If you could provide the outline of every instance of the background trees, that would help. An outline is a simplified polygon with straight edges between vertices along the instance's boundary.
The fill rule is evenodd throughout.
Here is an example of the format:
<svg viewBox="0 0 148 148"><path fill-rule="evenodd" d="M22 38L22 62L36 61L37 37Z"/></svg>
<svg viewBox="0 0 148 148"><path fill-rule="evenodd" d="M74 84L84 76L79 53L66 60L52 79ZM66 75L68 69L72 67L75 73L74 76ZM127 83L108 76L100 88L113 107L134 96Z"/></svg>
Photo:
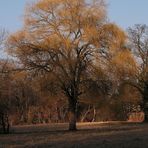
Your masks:
<svg viewBox="0 0 148 148"><path fill-rule="evenodd" d="M69 121L69 130L76 130L76 121L90 121L123 120L127 120L130 113L135 111L139 111L139 104L141 104L141 96L144 100L141 106L145 112L147 98L147 31L147 27L140 25L129 29L130 42L130 46L127 46L128 39L126 33L116 25L108 22L106 14L106 7L104 1L100 0L89 3L83 0L51 0L47 1L41 0L28 7L25 14L24 27L19 31L9 36L5 45L4 42L5 30L1 34L1 48L7 50L10 59L1 59L0 64L0 98L1 112L6 118L1 117L1 124L5 130L6 125L8 128L10 124L24 124L58 122L65 122ZM134 56L132 51L136 53Z"/></svg>
<svg viewBox="0 0 148 148"><path fill-rule="evenodd" d="M138 89L141 94L143 98L143 103L141 104L141 108L142 108L145 114L145 121L148 121L148 87L148 26L138 24L140 25L135 25L134 27L130 27L128 30L130 42L130 45L132 50L135 55L137 62L138 70L136 74L135 83L132 83L132 85L133 85Z"/></svg>

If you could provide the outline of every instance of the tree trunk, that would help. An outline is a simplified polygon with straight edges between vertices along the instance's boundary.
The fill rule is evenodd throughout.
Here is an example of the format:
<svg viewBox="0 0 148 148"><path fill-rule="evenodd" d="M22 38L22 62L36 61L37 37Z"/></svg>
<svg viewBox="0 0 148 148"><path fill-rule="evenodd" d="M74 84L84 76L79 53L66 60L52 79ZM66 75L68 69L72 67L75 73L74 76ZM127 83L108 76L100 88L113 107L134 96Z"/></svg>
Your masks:
<svg viewBox="0 0 148 148"><path fill-rule="evenodd" d="M8 115L4 113L1 113L0 120L0 121L2 128L2 133L7 134L9 133L10 126L9 122Z"/></svg>
<svg viewBox="0 0 148 148"><path fill-rule="evenodd" d="M148 103L146 102L145 101L143 110L144 112L144 122L147 122L148 124Z"/></svg>
<svg viewBox="0 0 148 148"><path fill-rule="evenodd" d="M9 118L8 114L6 114L6 120L5 118L6 122L5 120L6 124L6 133L8 134L10 129Z"/></svg>
<svg viewBox="0 0 148 148"><path fill-rule="evenodd" d="M81 122L84 122L85 118L86 120L87 115L90 111L91 110L91 106L89 104L87 111L86 110L85 115L83 112L84 116L82 116Z"/></svg>
<svg viewBox="0 0 148 148"><path fill-rule="evenodd" d="M145 84L143 96L143 110L145 115L143 116L145 116L144 121L144 122L148 122L148 82L146 83Z"/></svg>
<svg viewBox="0 0 148 148"><path fill-rule="evenodd" d="M96 109L97 108L93 107L93 117L92 122L95 122L96 118Z"/></svg>
<svg viewBox="0 0 148 148"><path fill-rule="evenodd" d="M6 133L6 129L5 120L4 114L3 113L1 117L2 123L2 127L3 133Z"/></svg>
<svg viewBox="0 0 148 148"><path fill-rule="evenodd" d="M77 118L76 111L77 100L72 98L70 98L69 101L69 130L72 131L76 131L77 130L76 126L76 122Z"/></svg>

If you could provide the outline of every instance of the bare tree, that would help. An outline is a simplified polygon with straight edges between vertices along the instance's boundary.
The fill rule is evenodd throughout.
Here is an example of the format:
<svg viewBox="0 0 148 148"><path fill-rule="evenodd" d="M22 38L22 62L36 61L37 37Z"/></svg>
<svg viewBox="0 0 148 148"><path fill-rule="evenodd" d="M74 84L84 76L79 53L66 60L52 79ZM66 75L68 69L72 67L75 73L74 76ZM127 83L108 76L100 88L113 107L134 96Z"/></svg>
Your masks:
<svg viewBox="0 0 148 148"><path fill-rule="evenodd" d="M139 24L131 28L131 26L128 30L131 46L131 48L135 55L137 60L138 67L138 71L136 75L136 79L135 83L132 84L140 91L142 96L143 96L143 102L141 106L145 114L145 121L148 121L148 26Z"/></svg>

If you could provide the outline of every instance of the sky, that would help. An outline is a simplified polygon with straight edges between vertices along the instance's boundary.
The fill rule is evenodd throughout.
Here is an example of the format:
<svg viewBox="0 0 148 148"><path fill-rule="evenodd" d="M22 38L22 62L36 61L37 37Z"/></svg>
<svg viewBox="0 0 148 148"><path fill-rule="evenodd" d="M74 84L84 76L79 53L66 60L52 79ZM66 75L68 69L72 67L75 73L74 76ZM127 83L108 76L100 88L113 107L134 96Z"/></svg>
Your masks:
<svg viewBox="0 0 148 148"><path fill-rule="evenodd" d="M148 0L108 0L108 12L110 20L111 21L116 23L121 27L124 29L128 29L126 28L131 27L135 24L144 24L148 25Z"/></svg>
<svg viewBox="0 0 148 148"><path fill-rule="evenodd" d="M139 23L148 25L148 0L107 0L108 6L108 12L109 20L117 24L124 29L135 24L139 24ZM25 6L30 0L0 0L0 28L4 28L11 32L14 32L20 29L23 25L23 17Z"/></svg>

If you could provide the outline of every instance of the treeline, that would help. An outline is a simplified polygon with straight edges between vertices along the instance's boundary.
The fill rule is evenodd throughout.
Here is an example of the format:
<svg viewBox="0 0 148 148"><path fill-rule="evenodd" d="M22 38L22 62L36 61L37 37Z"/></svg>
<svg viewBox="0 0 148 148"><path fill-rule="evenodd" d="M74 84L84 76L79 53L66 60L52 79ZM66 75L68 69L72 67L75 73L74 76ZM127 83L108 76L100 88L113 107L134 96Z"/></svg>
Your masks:
<svg viewBox="0 0 148 148"><path fill-rule="evenodd" d="M35 76L25 71L13 71L17 68L11 61L5 60L1 60L1 69L2 73L0 75L1 86L0 89L0 103L1 123L7 130L7 126L13 125L24 124L30 124L53 123L60 123L69 121L68 108L68 102L63 94L52 94L54 93L50 86L48 79L45 75L43 77ZM121 84L113 87L113 82L107 82L99 82L101 86L95 86L96 84L91 85L90 92L79 99L79 101L77 104L77 121L82 122L108 121L115 120L128 120L129 114L132 112L140 112L141 110L140 106L141 100L141 96L137 90L133 87L127 84L119 83ZM103 88L107 86L109 88ZM95 92L99 90L101 92Z"/></svg>
<svg viewBox="0 0 148 148"><path fill-rule="evenodd" d="M93 121L127 120L131 112L145 112L145 121L147 121L148 79L148 27L145 25L136 25L125 32L115 24L108 22L106 11L106 5L104 1L98 0L94 2L90 2L83 0L51 0L47 1L41 0L27 7L24 22L24 27L19 31L10 35L6 35L5 31L1 31L0 44L2 49L7 52L8 58L1 59L0 70L0 123L4 131L8 132L10 124L31 124L57 122L69 122L69 130L76 130L76 122Z"/></svg>

